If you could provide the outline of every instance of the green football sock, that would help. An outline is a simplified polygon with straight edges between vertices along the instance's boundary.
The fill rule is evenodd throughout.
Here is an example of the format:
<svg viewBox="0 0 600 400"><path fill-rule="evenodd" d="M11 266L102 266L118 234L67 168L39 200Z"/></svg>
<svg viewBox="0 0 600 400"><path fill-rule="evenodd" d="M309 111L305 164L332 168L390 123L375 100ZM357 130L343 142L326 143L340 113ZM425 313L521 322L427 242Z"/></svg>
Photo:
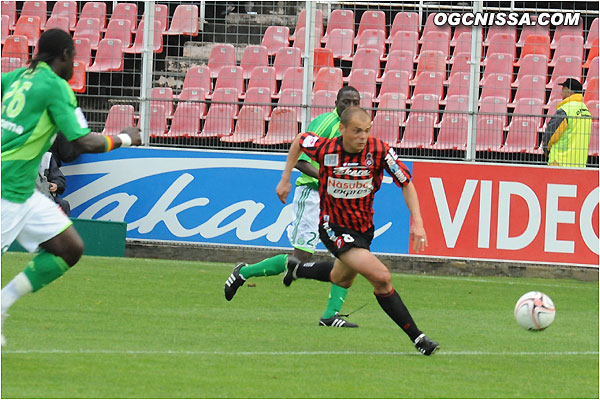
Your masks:
<svg viewBox="0 0 600 400"><path fill-rule="evenodd" d="M245 266L241 268L239 272L243 277L244 279L248 279L252 277L263 276L267 276L278 275L286 270L288 255L282 254L264 260L259 262L255 264Z"/></svg>
<svg viewBox="0 0 600 400"><path fill-rule="evenodd" d="M348 289L332 284L329 296L327 307L324 313L322 318L325 319L333 317L337 313L339 312L345 300L348 290Z"/></svg>
<svg viewBox="0 0 600 400"><path fill-rule="evenodd" d="M64 274L69 268L68 264L60 257L44 251L41 252L32 259L23 271L29 280L34 292L44 287Z"/></svg>

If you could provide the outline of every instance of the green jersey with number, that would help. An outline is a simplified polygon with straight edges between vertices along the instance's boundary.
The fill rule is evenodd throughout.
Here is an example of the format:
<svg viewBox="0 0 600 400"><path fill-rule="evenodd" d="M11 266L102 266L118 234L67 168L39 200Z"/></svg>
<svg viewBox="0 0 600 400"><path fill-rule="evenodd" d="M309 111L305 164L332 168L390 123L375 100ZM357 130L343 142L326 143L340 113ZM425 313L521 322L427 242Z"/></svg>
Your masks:
<svg viewBox="0 0 600 400"><path fill-rule="evenodd" d="M336 108L331 112L322 114L316 117L308 126L308 131L325 138L332 138L340 135L339 129L340 119ZM312 177L303 173L296 181L296 186L306 185L318 191L318 179ZM319 169L319 164L308 157L306 154L302 153L298 160L309 161L315 168Z"/></svg>
<svg viewBox="0 0 600 400"><path fill-rule="evenodd" d="M59 128L71 142L90 133L85 117L77 104L76 98L67 81L58 76L46 63L40 62L34 70L23 68L1 75L2 112L1 117L1 197L12 202L23 203L33 194L39 166L43 155L51 147Z"/></svg>

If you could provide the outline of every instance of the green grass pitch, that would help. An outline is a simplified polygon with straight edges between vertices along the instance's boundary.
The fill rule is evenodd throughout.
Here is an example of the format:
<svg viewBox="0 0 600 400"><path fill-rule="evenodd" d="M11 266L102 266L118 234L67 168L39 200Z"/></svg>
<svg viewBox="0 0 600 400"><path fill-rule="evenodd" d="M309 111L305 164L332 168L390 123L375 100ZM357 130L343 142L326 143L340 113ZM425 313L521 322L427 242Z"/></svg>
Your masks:
<svg viewBox="0 0 600 400"><path fill-rule="evenodd" d="M368 304L349 319L361 326L357 329L322 328L316 325L326 302L330 285L319 282L300 280L287 289L278 277L252 279L253 287L244 286L230 303L223 298L223 285L233 266L226 264L157 260L84 257L72 271L40 292L24 297L12 307L3 332L9 344L1 350L1 394L3 398L398 398L599 398L598 283L542 279L444 277L394 274L393 281L421 329L441 344L441 351L429 358L418 353L403 332L381 311L367 281L359 276L342 309L347 312ZM553 325L543 332L529 332L518 327L512 315L516 299L529 290L541 290L552 298L558 311ZM2 258L2 287L26 265L30 255L7 253Z"/></svg>

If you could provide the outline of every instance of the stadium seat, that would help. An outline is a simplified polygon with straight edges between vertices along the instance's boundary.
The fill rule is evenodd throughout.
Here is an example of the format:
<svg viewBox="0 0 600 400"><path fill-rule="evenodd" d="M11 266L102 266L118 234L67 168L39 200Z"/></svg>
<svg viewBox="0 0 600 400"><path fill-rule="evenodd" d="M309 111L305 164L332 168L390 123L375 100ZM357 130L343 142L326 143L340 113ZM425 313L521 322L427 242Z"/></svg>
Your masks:
<svg viewBox="0 0 600 400"><path fill-rule="evenodd" d="M50 18L55 17L64 17L68 19L68 28L70 31L74 31L77 23L78 7L76 1L58 1L54 4Z"/></svg>
<svg viewBox="0 0 600 400"><path fill-rule="evenodd" d="M289 47L289 28L284 26L269 26L266 30L263 36L261 44L266 47L269 56L274 56L277 51L282 47Z"/></svg>
<svg viewBox="0 0 600 400"><path fill-rule="evenodd" d="M454 48L454 53L458 52L455 47L458 45L459 47L467 45L462 42L466 42L465 38L460 39L460 35L464 33L472 33L472 26L466 26L461 24L454 27L454 28L450 42L450 46ZM467 50L463 47L459 52L470 51L470 36L469 38L469 42Z"/></svg>
<svg viewBox="0 0 600 400"><path fill-rule="evenodd" d="M155 4L155 13L154 17L155 21L159 21L161 24L162 34L167 34L168 29L169 17L169 13L168 6L164 4ZM140 21L141 24L144 20L144 14ZM139 31L139 25L138 28Z"/></svg>
<svg viewBox="0 0 600 400"><path fill-rule="evenodd" d="M46 1L33 1L24 1L20 14L19 19L23 17L39 17L39 27L42 31L45 27L47 19L47 5Z"/></svg>
<svg viewBox="0 0 600 400"><path fill-rule="evenodd" d="M22 36L27 37L28 42L28 46L32 47L36 45L40 36L40 18L36 16L20 16L15 26L13 33L13 35Z"/></svg>
<svg viewBox="0 0 600 400"><path fill-rule="evenodd" d="M131 105L125 105L122 104L118 105L113 105L110 109L108 115L106 119L104 128L101 135L115 135L120 133L123 129L127 127L131 127L135 126L134 119L134 107Z"/></svg>
<svg viewBox="0 0 600 400"><path fill-rule="evenodd" d="M2 15L1 18L1 44L4 45L6 38L10 35L9 26L9 16L7 15Z"/></svg>
<svg viewBox="0 0 600 400"><path fill-rule="evenodd" d="M564 56L577 57L583 59L584 52L583 45L583 36L562 36L559 40L553 55L552 60L549 64L549 66L554 67L560 57Z"/></svg>
<svg viewBox="0 0 600 400"><path fill-rule="evenodd" d="M218 75L214 88L215 91L220 88L226 88L233 89L237 90L238 96L244 92L244 86L243 71L241 67L237 66L228 66L221 69Z"/></svg>
<svg viewBox="0 0 600 400"><path fill-rule="evenodd" d="M405 128L402 139L398 145L401 148L429 148L433 142L434 130L434 122L435 118L433 115L420 113L410 113L406 122Z"/></svg>
<svg viewBox="0 0 600 400"><path fill-rule="evenodd" d="M399 128L401 124L400 115L397 113L390 113L378 112L374 117L371 129L371 136L372 136L383 141L392 147L396 147L398 145L399 133Z"/></svg>
<svg viewBox="0 0 600 400"><path fill-rule="evenodd" d="M285 89L290 89L302 91L303 89L303 80L304 72L302 67L290 67L285 70L281 83L280 92L281 94Z"/></svg>
<svg viewBox="0 0 600 400"><path fill-rule="evenodd" d="M25 66L25 65L21 59L16 57L1 57L1 73L7 73L12 71L18 68Z"/></svg>
<svg viewBox="0 0 600 400"><path fill-rule="evenodd" d="M173 93L172 88L168 87L154 87L151 91L151 97L152 99L150 105L151 107L161 105L166 113L166 116L173 116Z"/></svg>
<svg viewBox="0 0 600 400"><path fill-rule="evenodd" d="M130 54L139 54L143 52L143 34L145 23L143 19L139 23L137 30L134 42L132 46L124 50L125 53ZM162 53L163 49L163 33L162 23L158 20L154 20L153 39L153 52L158 53Z"/></svg>
<svg viewBox="0 0 600 400"><path fill-rule="evenodd" d="M409 51L413 59L417 56L418 42L418 35L416 32L412 32L398 31L390 41L389 53L385 59L389 61L393 59L392 55L394 51Z"/></svg>
<svg viewBox="0 0 600 400"><path fill-rule="evenodd" d="M362 49L374 49L378 50L381 57L383 57L385 53L385 47L386 39L384 31L373 29L368 29L362 32L360 37L356 39L358 44L357 50Z"/></svg>
<svg viewBox="0 0 600 400"><path fill-rule="evenodd" d="M2 48L2 57L9 58L19 58L22 62L23 67L29 58L29 50L27 41L27 37L20 35L9 35L6 40L4 45Z"/></svg>
<svg viewBox="0 0 600 400"><path fill-rule="evenodd" d="M183 138L198 137L200 129L202 111L201 110L201 106L197 103L180 102L177 107L169 130L166 136L173 138Z"/></svg>
<svg viewBox="0 0 600 400"><path fill-rule="evenodd" d="M372 49L360 49L356 51L352 64L352 70L361 69L370 69L376 71L378 78L380 75L380 54L378 50ZM349 76L344 78L346 82L349 80Z"/></svg>
<svg viewBox="0 0 600 400"><path fill-rule="evenodd" d="M293 42L292 47L299 49L302 52L304 52L305 46L305 28L303 27L299 29L298 29L296 33L295 38ZM317 43L315 43L315 48L318 48Z"/></svg>
<svg viewBox="0 0 600 400"><path fill-rule="evenodd" d="M319 43L323 35L323 11L317 8L315 11L315 28L314 32L318 35L317 36L314 42ZM296 41L296 34L301 28L305 28L306 24L306 9L302 9L298 17L295 29L294 34L289 36L289 41Z"/></svg>
<svg viewBox="0 0 600 400"><path fill-rule="evenodd" d="M585 64L582 66L585 68L589 68L593 59L599 56L599 39L600 38L596 37L593 42L588 54Z"/></svg>
<svg viewBox="0 0 600 400"><path fill-rule="evenodd" d="M161 105L150 106L150 111L149 126L148 133L151 138L157 138L164 137L167 131L167 120L164 109L165 108ZM141 129L141 117L138 122L138 125Z"/></svg>
<svg viewBox="0 0 600 400"><path fill-rule="evenodd" d="M296 114L296 118L297 122L301 122L302 116L302 110L301 106L302 102L302 90L288 89L284 89L280 95L277 107L290 108L294 110Z"/></svg>
<svg viewBox="0 0 600 400"><path fill-rule="evenodd" d="M64 31L69 32L70 31L69 26L69 18L65 17L50 16L47 21L45 26L44 31L52 29L60 29Z"/></svg>
<svg viewBox="0 0 600 400"><path fill-rule="evenodd" d="M212 90L211 79L211 74L210 69L206 66L194 66L189 68L185 76L183 84L183 89L189 88L196 89L201 88L205 90L205 94L210 94Z"/></svg>
<svg viewBox="0 0 600 400"><path fill-rule="evenodd" d="M172 18L170 27L166 33L168 35L178 35L197 36L199 31L199 10L197 5L183 4L179 4L175 10Z"/></svg>
<svg viewBox="0 0 600 400"><path fill-rule="evenodd" d="M529 75L533 75L538 77L544 81L544 83L546 82L548 70L548 60L545 56L537 54L529 54L524 57L522 57L521 62L516 78L512 84L512 87L518 87L520 79L524 76Z"/></svg>
<svg viewBox="0 0 600 400"><path fill-rule="evenodd" d="M529 35L525 41L525 43L522 48L519 60L515 64L515 66L520 66L521 62L527 55L532 54L544 55L547 59L550 58L550 43L549 36L539 35Z"/></svg>
<svg viewBox="0 0 600 400"><path fill-rule="evenodd" d="M131 33L136 32L137 22L137 18L138 12L136 3L124 3L118 2L114 7L112 11L111 20L125 20L130 22L130 29ZM110 26L110 20L109 23Z"/></svg>
<svg viewBox="0 0 600 400"><path fill-rule="evenodd" d="M263 115L266 120L269 120L271 116L271 112L272 108L271 103L271 94L268 88L262 87L251 87L247 89L247 91L244 100L243 106L255 106L261 108L263 111Z"/></svg>
<svg viewBox="0 0 600 400"><path fill-rule="evenodd" d="M467 145L468 123L468 117L460 114L445 114L441 122L440 129L436 143L432 147L433 149L448 150L466 150Z"/></svg>
<svg viewBox="0 0 600 400"><path fill-rule="evenodd" d="M348 29L352 30L352 34L354 38L355 26L354 12L351 10L334 9L331 13L328 20L327 29L322 41L324 44L327 37L333 29Z"/></svg>
<svg viewBox="0 0 600 400"><path fill-rule="evenodd" d="M479 114L492 113L494 118L500 119L502 123L502 127L507 126L508 118L507 111L508 103L506 99L502 97L497 97L489 96L485 98L482 98L479 107Z"/></svg>
<svg viewBox="0 0 600 400"><path fill-rule="evenodd" d="M512 55L508 54L499 53L495 53L487 57L487 63L485 64L483 76L481 82L486 79L489 75L493 74L497 74L506 75L512 77L513 71L513 59Z"/></svg>
<svg viewBox="0 0 600 400"><path fill-rule="evenodd" d="M122 45L122 49L124 50L130 47L131 43L131 25L130 21L126 20L122 20L111 18L106 29L103 39L116 39L120 40Z"/></svg>
<svg viewBox="0 0 600 400"><path fill-rule="evenodd" d="M311 110L311 120L324 113L329 112L335 107L335 103L337 96L337 91L331 91L321 90L313 93L312 105Z"/></svg>
<svg viewBox="0 0 600 400"><path fill-rule="evenodd" d="M380 102L383 96L390 93L402 95L405 99L409 97L409 72L405 70L395 70L384 73L378 97L374 100L377 102Z"/></svg>
<svg viewBox="0 0 600 400"><path fill-rule="evenodd" d="M348 29L334 29L330 33L325 40L325 48L332 50L334 59L351 59L352 57L354 45L353 44L353 34L352 30Z"/></svg>
<svg viewBox="0 0 600 400"><path fill-rule="evenodd" d="M92 18L80 17L73 35L73 39L88 39L92 50L97 50L98 46L101 36L101 23L97 18Z"/></svg>
<svg viewBox="0 0 600 400"><path fill-rule="evenodd" d="M333 91L337 92L343 85L342 68L331 68L322 68L317 74L314 79L313 93L317 93L319 91Z"/></svg>
<svg viewBox="0 0 600 400"><path fill-rule="evenodd" d="M505 33L495 33L493 37L490 39L483 65L487 65L487 60L491 58L492 55L497 54L507 54L511 56L515 61L516 57L516 44L514 40L514 37L509 34Z"/></svg>
<svg viewBox="0 0 600 400"><path fill-rule="evenodd" d="M522 98L515 101L514 104L514 109L513 114L528 115L535 115L541 118L543 106L544 102L542 100L535 98ZM538 126L540 125L538 122Z"/></svg>
<svg viewBox="0 0 600 400"><path fill-rule="evenodd" d="M416 80L422 72L434 72L441 73L445 79L446 69L446 59L442 51L429 51L421 52L418 60L416 73L414 79Z"/></svg>
<svg viewBox="0 0 600 400"><path fill-rule="evenodd" d="M204 102L206 98L206 91L202 88L197 88L187 87L182 89L181 93L179 94L178 98L180 102Z"/></svg>
<svg viewBox="0 0 600 400"><path fill-rule="evenodd" d="M499 151L504 139L504 130L507 120L507 102L505 98L499 97L487 97L482 99L477 120L476 151Z"/></svg>
<svg viewBox="0 0 600 400"><path fill-rule="evenodd" d="M236 67L236 55L234 46L232 44L216 43L210 53L208 64L211 74L211 78L216 78L223 67Z"/></svg>
<svg viewBox="0 0 600 400"><path fill-rule="evenodd" d="M263 137L254 140L254 144L267 145L285 144L293 142L298 133L298 122L295 115L296 111L295 109L286 107L277 107L273 112L269 124L267 134Z"/></svg>
<svg viewBox="0 0 600 400"><path fill-rule="evenodd" d="M471 44L472 34L469 30L469 32L464 32L460 34L460 37L456 38L453 52L453 56L450 58L449 63L454 63L454 59L457 54L465 53L470 54L471 50ZM483 54L483 51L480 53Z"/></svg>
<svg viewBox="0 0 600 400"><path fill-rule="evenodd" d="M447 100L452 96L458 95L459 96L469 96L469 90L470 74L465 72L461 72L453 75L449 80L448 85L448 89L446 95Z"/></svg>
<svg viewBox="0 0 600 400"><path fill-rule="evenodd" d="M267 48L261 45L250 45L245 47L241 60L240 65L243 70L243 75L244 79L249 79L253 69L256 67L265 67L269 65L268 61L268 57Z"/></svg>
<svg viewBox="0 0 600 400"><path fill-rule="evenodd" d="M9 16L8 23L9 31L13 31L17 18L16 8L17 2L12 0L4 0L0 3L1 5L1 14Z"/></svg>
<svg viewBox="0 0 600 400"><path fill-rule="evenodd" d="M453 111L464 112L468 112L469 99L468 95L457 95L454 94L447 96L445 111L444 109L445 114Z"/></svg>
<svg viewBox="0 0 600 400"><path fill-rule="evenodd" d="M592 47L594 39L598 38L599 32L599 19L597 16L592 22L589 30L587 34L586 39L584 46L585 49L589 49ZM2 6L4 10L4 1L2 5Z"/></svg>
<svg viewBox="0 0 600 400"><path fill-rule="evenodd" d="M382 77L377 79L378 82L383 81L383 77L390 72L401 71L407 72L409 80L412 78L414 71L413 55L410 51L406 50L395 50L389 54L388 60L386 63L385 69Z"/></svg>
<svg viewBox="0 0 600 400"><path fill-rule="evenodd" d="M233 135L219 137L221 141L231 143L238 143L251 142L262 137L265 132L265 121L262 107L249 106L245 105L241 109L238 116Z"/></svg>
<svg viewBox="0 0 600 400"><path fill-rule="evenodd" d="M556 104L557 102L562 100L562 87L557 83L563 82L565 79L571 77L569 76L560 76L556 77L556 83L552 88L550 95L548 99L548 108L550 104Z"/></svg>
<svg viewBox="0 0 600 400"><path fill-rule="evenodd" d="M428 15L420 38L419 43L424 44L424 39L429 32L435 32L433 31L442 32L447 32L449 38L451 34L451 26L447 24L443 26L439 26L439 27L435 25L434 20L436 12L433 12Z"/></svg>
<svg viewBox="0 0 600 400"><path fill-rule="evenodd" d="M594 78L598 78L599 76L599 67L600 57L595 57L592 61L589 69L588 69L585 81L583 83L583 89L585 90L587 89L588 81ZM581 75L582 74L576 75L578 74L571 74L571 76L575 76L576 77Z"/></svg>
<svg viewBox="0 0 600 400"><path fill-rule="evenodd" d="M513 115L512 120L508 128L508 134L504 145L500 150L504 152L519 153L536 153L538 137L537 133L541 122L542 106L542 102L535 99L524 99L524 101L519 102L515 108L515 115ZM517 115L519 114L528 114L526 115Z"/></svg>
<svg viewBox="0 0 600 400"><path fill-rule="evenodd" d="M98 46L98 50L95 56L93 64L88 69L89 72L97 72L120 71L123 69L123 54L121 41L117 39L102 39Z"/></svg>
<svg viewBox="0 0 600 400"><path fill-rule="evenodd" d="M301 51L297 48L293 47L288 47L286 48L281 48L276 52L273 64L275 71L277 80L282 80L285 72L288 68L293 67L302 67Z"/></svg>
<svg viewBox="0 0 600 400"><path fill-rule="evenodd" d="M238 107L237 103L239 94L239 92L237 89L229 88L216 88L212 96L211 103L211 108L215 106L225 106L223 105L231 106L230 110L232 113L232 117L237 116L238 111ZM230 104L235 102L236 104Z"/></svg>
<svg viewBox="0 0 600 400"><path fill-rule="evenodd" d="M350 73L348 85L353 87L359 91L359 93L369 93L371 97L375 97L376 93L376 77L377 73L373 70L365 69L355 69ZM408 84L408 80L406 83Z"/></svg>
<svg viewBox="0 0 600 400"><path fill-rule="evenodd" d="M522 27L518 42L517 43L517 47L524 47L526 44L528 39L532 36L543 36L548 38L548 46L550 43L549 25L541 25L537 24L531 25L525 25ZM531 19L533 21L537 21L537 16L532 16ZM547 56L549 57L549 53Z"/></svg>
<svg viewBox="0 0 600 400"><path fill-rule="evenodd" d="M364 32L368 30L378 30L383 32L383 37L385 42L387 32L386 25L386 17L384 12L380 10L365 10L361 16L358 31L355 40L355 44L359 44L359 40Z"/></svg>
<svg viewBox="0 0 600 400"><path fill-rule="evenodd" d="M455 54L453 56L453 62L451 67L449 79L458 73L470 73L471 67L470 58L471 60L471 54L467 52ZM512 69L512 64L511 67Z"/></svg>
<svg viewBox="0 0 600 400"><path fill-rule="evenodd" d="M391 42L397 32L414 32L418 35L420 30L419 19L419 14L415 12L406 12L402 11L395 14L388 38L388 42Z"/></svg>
<svg viewBox="0 0 600 400"><path fill-rule="evenodd" d="M276 79L276 73L274 67L264 66L266 67L255 67L252 72L248 84L247 89L258 87L268 90L270 96L276 93L277 86Z"/></svg>
<svg viewBox="0 0 600 400"><path fill-rule="evenodd" d="M599 97L599 78L592 78L587 80L587 89L584 93L583 101L587 104L588 102L592 101L596 101L600 100Z"/></svg>
<svg viewBox="0 0 600 400"><path fill-rule="evenodd" d="M434 95L441 99L443 94L443 87L444 75L440 72L424 72L416 77L415 82L413 93L413 97L420 94L427 94Z"/></svg>
<svg viewBox="0 0 600 400"><path fill-rule="evenodd" d="M428 51L441 51L444 57L444 61L448 59L449 53L449 49L450 33L445 31L430 31L424 35L423 39L423 43L420 50L420 54L423 54ZM417 58L417 62L420 58L420 55Z"/></svg>
<svg viewBox="0 0 600 400"><path fill-rule="evenodd" d="M518 100L523 99L538 99L541 103L545 103L546 85L545 76L543 77L538 76L534 75L526 75L521 78L514 99L514 104L516 104Z"/></svg>
<svg viewBox="0 0 600 400"><path fill-rule="evenodd" d="M78 61L74 61L73 66L73 74L71 78L68 82L72 90L77 93L84 93L86 90L86 77L87 65Z"/></svg>
<svg viewBox="0 0 600 400"><path fill-rule="evenodd" d="M334 67L333 53L330 49L318 48L314 48L314 63L313 74L316 75L321 68L327 68Z"/></svg>
<svg viewBox="0 0 600 400"><path fill-rule="evenodd" d="M436 95L422 94L418 94L413 96L411 107L409 116L422 115L434 115L434 122L437 123L438 119L438 112L439 102L440 98Z"/></svg>
<svg viewBox="0 0 600 400"><path fill-rule="evenodd" d="M371 93L365 92L359 92L360 99L359 106L364 109L370 114L370 115L372 119L373 113L372 109L373 107L373 96Z"/></svg>
<svg viewBox="0 0 600 400"><path fill-rule="evenodd" d="M482 84L483 88L480 97L481 101L487 97L500 97L510 101L511 93L511 76L497 73L492 73L483 79Z"/></svg>
<svg viewBox="0 0 600 400"><path fill-rule="evenodd" d="M382 114L394 114L398 115L399 119L398 120L400 125L404 125L405 118L406 114L406 98L404 95L395 93L386 93L381 96L380 97L378 106L377 115Z"/></svg>
<svg viewBox="0 0 600 400"><path fill-rule="evenodd" d="M91 2L84 2L83 7L79 16L79 20L91 18L96 18L99 22L99 26L100 30L104 30L106 26L106 2L99 2L93 1Z"/></svg>
<svg viewBox="0 0 600 400"><path fill-rule="evenodd" d="M546 87L551 89L552 88L559 83L563 81L561 79L559 82L560 77L572 77L580 81L581 81L582 69L582 61L580 57L565 56L561 56L556 63L553 69L552 76L550 81Z"/></svg>
<svg viewBox="0 0 600 400"><path fill-rule="evenodd" d="M493 38L495 34L499 34L508 35L502 38L507 42L511 42L516 44L517 33L516 30L516 26L501 25L492 25L487 29L486 38L483 45L487 47L491 45L495 40Z"/></svg>

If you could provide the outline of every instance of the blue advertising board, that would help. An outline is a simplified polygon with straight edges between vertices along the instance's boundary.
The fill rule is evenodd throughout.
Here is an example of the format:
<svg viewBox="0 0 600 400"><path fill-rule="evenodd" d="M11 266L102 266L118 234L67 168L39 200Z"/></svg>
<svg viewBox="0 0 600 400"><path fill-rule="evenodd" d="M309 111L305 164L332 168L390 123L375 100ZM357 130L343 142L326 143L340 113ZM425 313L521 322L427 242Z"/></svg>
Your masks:
<svg viewBox="0 0 600 400"><path fill-rule="evenodd" d="M285 163L285 154L247 152L144 148L124 148L108 153L82 156L73 164L66 165L61 168L67 179L67 188L63 197L71 203L71 217L127 222L127 238L131 239L243 246L290 248L286 230L292 219L292 192L284 206L274 192ZM403 200L401 191L387 175L375 198L374 209L375 236L371 250L379 253L408 254L409 213ZM291 182L300 174L295 171ZM412 171L412 164L408 161L407 165ZM318 249L325 249L321 243Z"/></svg>

